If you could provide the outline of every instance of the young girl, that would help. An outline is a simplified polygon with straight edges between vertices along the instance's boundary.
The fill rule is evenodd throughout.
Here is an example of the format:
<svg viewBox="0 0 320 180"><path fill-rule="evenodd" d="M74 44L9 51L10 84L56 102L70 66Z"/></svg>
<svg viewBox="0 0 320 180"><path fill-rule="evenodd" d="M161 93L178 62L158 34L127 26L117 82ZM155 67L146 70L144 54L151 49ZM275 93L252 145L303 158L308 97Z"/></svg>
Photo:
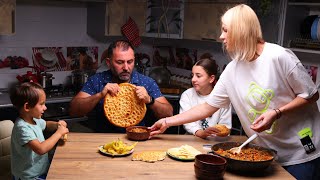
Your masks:
<svg viewBox="0 0 320 180"><path fill-rule="evenodd" d="M180 100L180 113L184 112L199 104L205 103L209 95L212 91L217 80L217 73L218 75L217 65L214 60L208 59L201 59L195 63L192 69L192 83L193 87L188 89L182 93ZM212 114L211 116L195 122L188 123L183 125L188 134L193 134L201 138L205 138L213 134L217 134L220 131L213 127L211 127L217 124L221 124L226 125L230 130L232 124L231 120L232 116L231 111L231 105L227 106L229 107L219 109L217 113Z"/></svg>
<svg viewBox="0 0 320 180"><path fill-rule="evenodd" d="M43 89L39 84L31 82L26 82L14 88L10 93L10 97L12 104L19 110L19 117L16 119L14 127L12 131L11 144L11 156L12 154L11 163L12 173L15 179L38 179L45 178L49 167L48 153L55 145L62 136L69 132L65 121L54 122L41 119L42 115L47 108L45 105L46 95ZM55 131L51 138L45 139L43 133L44 130Z"/></svg>

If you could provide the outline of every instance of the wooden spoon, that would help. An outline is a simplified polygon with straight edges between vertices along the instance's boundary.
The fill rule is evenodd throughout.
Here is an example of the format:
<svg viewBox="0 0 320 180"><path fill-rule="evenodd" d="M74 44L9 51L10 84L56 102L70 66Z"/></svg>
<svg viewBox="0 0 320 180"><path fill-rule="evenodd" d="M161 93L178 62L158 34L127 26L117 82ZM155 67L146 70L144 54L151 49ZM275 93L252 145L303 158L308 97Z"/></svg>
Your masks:
<svg viewBox="0 0 320 180"><path fill-rule="evenodd" d="M242 148L253 140L258 136L257 134L253 134L250 138L246 140L243 144L238 147L234 147L229 150L231 153L235 154L239 154L240 153Z"/></svg>

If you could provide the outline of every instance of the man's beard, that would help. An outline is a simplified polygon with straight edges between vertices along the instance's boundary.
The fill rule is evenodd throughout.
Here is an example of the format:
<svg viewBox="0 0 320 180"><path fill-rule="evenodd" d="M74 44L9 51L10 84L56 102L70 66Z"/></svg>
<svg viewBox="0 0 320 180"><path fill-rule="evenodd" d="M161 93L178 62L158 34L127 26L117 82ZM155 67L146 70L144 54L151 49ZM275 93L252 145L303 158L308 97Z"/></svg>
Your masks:
<svg viewBox="0 0 320 180"><path fill-rule="evenodd" d="M130 73L128 72L123 72L119 74L118 77L120 81L126 81L126 82L130 80Z"/></svg>
<svg viewBox="0 0 320 180"><path fill-rule="evenodd" d="M129 82L131 77L130 71L129 73L128 71L124 72L124 71L118 74L116 72L114 69L111 69L113 75L112 80L113 78L113 82L121 83L125 82ZM127 74L124 76L122 75Z"/></svg>

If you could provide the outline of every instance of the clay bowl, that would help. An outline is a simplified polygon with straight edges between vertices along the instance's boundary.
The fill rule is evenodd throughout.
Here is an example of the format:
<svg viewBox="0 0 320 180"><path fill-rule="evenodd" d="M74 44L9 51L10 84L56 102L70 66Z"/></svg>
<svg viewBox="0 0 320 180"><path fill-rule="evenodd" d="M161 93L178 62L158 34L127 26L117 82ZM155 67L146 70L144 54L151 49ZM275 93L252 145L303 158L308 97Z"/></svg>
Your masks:
<svg viewBox="0 0 320 180"><path fill-rule="evenodd" d="M227 160L224 158L217 155L207 154L200 154L195 157L195 166L196 166L202 170L211 172L212 173L220 173L225 171L227 166Z"/></svg>
<svg viewBox="0 0 320 180"><path fill-rule="evenodd" d="M198 178L196 179L207 180L214 180L223 179L223 178L225 171L218 172L214 173L210 171L203 170L198 167L195 165L194 164L195 176Z"/></svg>
<svg viewBox="0 0 320 180"><path fill-rule="evenodd" d="M150 129L146 128L148 127L142 126L130 126L132 127L127 127L126 129L126 133L129 140L140 141L148 140L150 135Z"/></svg>

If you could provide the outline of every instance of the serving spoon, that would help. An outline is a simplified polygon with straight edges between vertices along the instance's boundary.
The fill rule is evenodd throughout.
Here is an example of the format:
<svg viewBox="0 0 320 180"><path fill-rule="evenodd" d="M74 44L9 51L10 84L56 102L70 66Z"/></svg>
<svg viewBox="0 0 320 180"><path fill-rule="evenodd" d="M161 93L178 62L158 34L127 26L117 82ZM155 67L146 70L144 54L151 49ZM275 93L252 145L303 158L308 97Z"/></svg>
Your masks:
<svg viewBox="0 0 320 180"><path fill-rule="evenodd" d="M253 140L259 135L256 134L254 134L242 144L240 146L231 148L229 151L233 154L239 154L240 153L242 148Z"/></svg>

